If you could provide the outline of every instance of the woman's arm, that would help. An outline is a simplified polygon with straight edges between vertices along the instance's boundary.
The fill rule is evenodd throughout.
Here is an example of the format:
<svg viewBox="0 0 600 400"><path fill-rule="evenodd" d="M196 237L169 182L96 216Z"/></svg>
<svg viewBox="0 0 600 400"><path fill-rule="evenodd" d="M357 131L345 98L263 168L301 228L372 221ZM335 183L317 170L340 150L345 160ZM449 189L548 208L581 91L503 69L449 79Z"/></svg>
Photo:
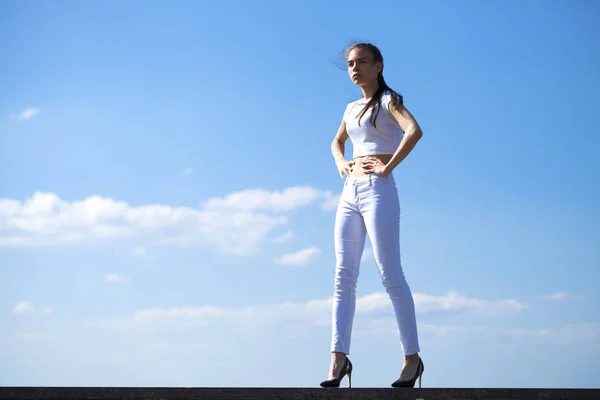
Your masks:
<svg viewBox="0 0 600 400"><path fill-rule="evenodd" d="M421 128L412 114L408 111L404 105L401 105L396 108L391 105L390 102L389 110L396 120L404 132L404 136L397 150L389 161L384 167L382 173L385 176L390 174L396 166L400 164L409 154L423 135Z"/></svg>
<svg viewBox="0 0 600 400"><path fill-rule="evenodd" d="M345 143L349 137L349 136L346 130L346 125L344 121L342 121L334 138L331 144L331 151L337 167L341 177L343 178L343 173L349 174L352 170L352 166L354 165L354 161L347 161L344 154L345 152Z"/></svg>

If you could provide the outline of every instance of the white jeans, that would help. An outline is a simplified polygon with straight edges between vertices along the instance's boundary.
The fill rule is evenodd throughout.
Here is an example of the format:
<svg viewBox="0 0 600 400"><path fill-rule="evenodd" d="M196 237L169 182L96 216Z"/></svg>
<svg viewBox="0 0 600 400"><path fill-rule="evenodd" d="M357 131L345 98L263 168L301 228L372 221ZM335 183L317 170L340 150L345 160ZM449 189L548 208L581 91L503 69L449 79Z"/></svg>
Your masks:
<svg viewBox="0 0 600 400"><path fill-rule="evenodd" d="M359 268L367 233L371 241L375 260L377 264L383 284L391 300L399 332L400 340L405 356L419 352L419 346L414 303L411 291L405 279L401 264L399 235L400 225L400 208L398 194L394 178L391 174L384 178L374 173L359 177L346 177L342 194L338 204L334 231L336 262L332 317L332 334L331 351L349 354L356 301L356 286L359 273Z"/></svg>

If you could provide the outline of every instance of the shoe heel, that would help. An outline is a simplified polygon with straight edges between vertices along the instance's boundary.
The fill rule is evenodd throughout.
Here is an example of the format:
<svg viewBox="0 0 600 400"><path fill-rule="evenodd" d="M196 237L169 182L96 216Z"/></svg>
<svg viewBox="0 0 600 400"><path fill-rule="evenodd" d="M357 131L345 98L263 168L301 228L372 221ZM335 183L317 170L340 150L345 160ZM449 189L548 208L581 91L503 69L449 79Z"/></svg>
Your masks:
<svg viewBox="0 0 600 400"><path fill-rule="evenodd" d="M346 375L348 376L349 388L351 388L351 376L353 368L352 364L348 358L346 357L345 365L342 369L339 376L336 378L328 380L321 382L321 387L334 387L339 388L342 380Z"/></svg>
<svg viewBox="0 0 600 400"><path fill-rule="evenodd" d="M421 387L422 375L424 371L424 365L421 359L419 361L419 365L417 366L417 370L415 374L412 378L405 380L401 380L399 379L392 383L391 387L414 387L417 379L418 379L419 383L419 390Z"/></svg>
<svg viewBox="0 0 600 400"><path fill-rule="evenodd" d="M353 387L352 386L352 383L351 378L352 372L351 370L348 374L349 388Z"/></svg>
<svg viewBox="0 0 600 400"><path fill-rule="evenodd" d="M351 387L351 377L353 370L353 366L349 359L348 362L346 372L348 376L349 386L350 389Z"/></svg>

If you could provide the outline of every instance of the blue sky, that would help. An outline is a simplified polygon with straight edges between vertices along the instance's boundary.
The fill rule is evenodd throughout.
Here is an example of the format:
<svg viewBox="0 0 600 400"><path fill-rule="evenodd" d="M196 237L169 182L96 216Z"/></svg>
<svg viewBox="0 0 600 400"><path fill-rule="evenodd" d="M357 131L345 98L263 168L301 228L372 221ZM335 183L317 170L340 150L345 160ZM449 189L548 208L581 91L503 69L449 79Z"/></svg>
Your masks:
<svg viewBox="0 0 600 400"><path fill-rule="evenodd" d="M361 94L334 61L347 42L357 39L374 42L384 52L386 81L401 94L425 132L413 153L395 171L402 206L401 241L404 270L415 297L425 370L424 387L599 387L600 325L598 285L600 278L600 171L597 108L600 103L600 32L597 24L600 6L594 1L437 1L423 2L257 2L54 2L4 1L0 7L0 236L0 385L225 386L315 386L328 375L330 333L330 298L333 286L333 206L342 186L329 150L346 104ZM368 243L359 281L357 314L351 353L354 386L388 386L401 372L401 350L389 301L384 293Z"/></svg>

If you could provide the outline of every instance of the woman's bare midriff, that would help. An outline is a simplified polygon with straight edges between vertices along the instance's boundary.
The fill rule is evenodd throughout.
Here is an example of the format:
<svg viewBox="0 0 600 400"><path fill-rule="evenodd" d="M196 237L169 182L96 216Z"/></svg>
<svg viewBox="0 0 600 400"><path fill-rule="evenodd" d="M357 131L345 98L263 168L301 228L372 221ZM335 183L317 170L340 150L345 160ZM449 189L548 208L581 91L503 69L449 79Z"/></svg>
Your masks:
<svg viewBox="0 0 600 400"><path fill-rule="evenodd" d="M392 154L379 154L377 155L372 155L357 157L352 160L356 163L352 166L352 170L349 176L357 177L367 175L363 172L362 163L369 159L379 159L385 166L393 156Z"/></svg>

